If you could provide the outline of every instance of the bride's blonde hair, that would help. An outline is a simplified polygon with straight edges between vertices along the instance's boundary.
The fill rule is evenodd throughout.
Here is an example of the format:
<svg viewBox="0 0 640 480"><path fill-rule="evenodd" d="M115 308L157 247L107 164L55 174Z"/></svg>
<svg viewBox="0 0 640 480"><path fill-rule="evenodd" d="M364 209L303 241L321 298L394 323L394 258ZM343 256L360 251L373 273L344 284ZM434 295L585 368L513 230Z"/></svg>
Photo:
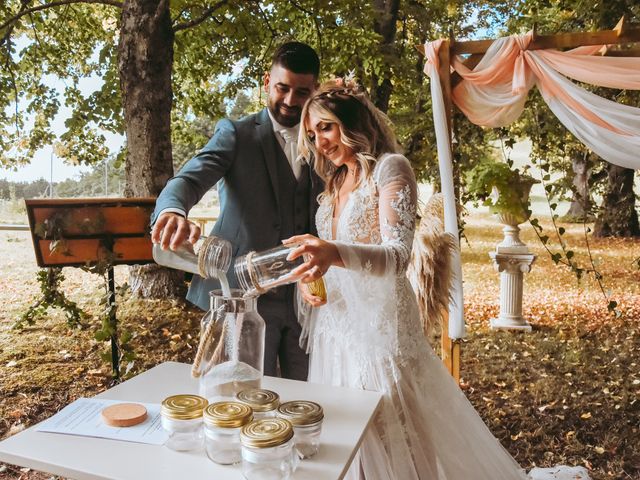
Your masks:
<svg viewBox="0 0 640 480"><path fill-rule="evenodd" d="M359 176L357 184L371 176L377 158L384 153L395 153L401 151L390 125L390 122L385 114L375 107L364 91L354 83L348 84L341 80L333 80L323 84L305 103L301 116L302 120L299 137L300 152L308 162L313 156L315 172L325 181L325 192L334 198L348 173L346 165L336 168L333 163L316 150L314 143L307 135L309 114L312 110L323 122L338 124L341 142L354 152Z"/></svg>

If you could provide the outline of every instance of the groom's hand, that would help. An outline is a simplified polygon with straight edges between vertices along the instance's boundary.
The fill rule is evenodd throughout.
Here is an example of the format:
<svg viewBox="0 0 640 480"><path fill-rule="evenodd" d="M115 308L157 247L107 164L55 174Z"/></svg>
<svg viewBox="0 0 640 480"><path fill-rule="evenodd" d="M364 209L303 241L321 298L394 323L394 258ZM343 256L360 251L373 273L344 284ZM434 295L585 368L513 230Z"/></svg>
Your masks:
<svg viewBox="0 0 640 480"><path fill-rule="evenodd" d="M199 239L201 231L199 226L189 221L181 215L173 212L167 212L161 214L153 226L151 238L153 243L159 243L164 251L168 248L175 250L187 240L193 245Z"/></svg>

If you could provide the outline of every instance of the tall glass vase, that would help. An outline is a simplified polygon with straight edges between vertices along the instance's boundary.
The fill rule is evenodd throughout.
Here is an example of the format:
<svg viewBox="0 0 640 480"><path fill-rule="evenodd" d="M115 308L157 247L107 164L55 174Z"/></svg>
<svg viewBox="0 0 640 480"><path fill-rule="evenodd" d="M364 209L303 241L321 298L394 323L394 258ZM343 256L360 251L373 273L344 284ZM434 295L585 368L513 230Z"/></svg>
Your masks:
<svg viewBox="0 0 640 480"><path fill-rule="evenodd" d="M215 290L210 293L210 309L202 319L200 344L192 370L193 375L199 378L199 394L211 402L233 399L238 392L250 388L260 388L263 372L265 333L265 324L263 318L257 312L257 297L244 296L241 290L231 290L231 295L223 295L220 290Z"/></svg>

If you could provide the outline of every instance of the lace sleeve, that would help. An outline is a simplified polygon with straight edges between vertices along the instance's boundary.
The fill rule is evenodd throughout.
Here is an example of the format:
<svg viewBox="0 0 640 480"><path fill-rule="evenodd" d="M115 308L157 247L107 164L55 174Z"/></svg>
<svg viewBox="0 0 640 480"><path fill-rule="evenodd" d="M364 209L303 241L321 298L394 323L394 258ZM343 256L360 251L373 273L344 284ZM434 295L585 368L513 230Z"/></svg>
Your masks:
<svg viewBox="0 0 640 480"><path fill-rule="evenodd" d="M381 157L374 172L374 178L379 198L379 226L382 241L380 245L356 244L351 244L343 242L335 242L347 270L364 271L372 275L380 276L387 275L400 275L405 273L409 262L415 227L417 195L417 187L415 177L409 161L403 156L398 154L388 154Z"/></svg>

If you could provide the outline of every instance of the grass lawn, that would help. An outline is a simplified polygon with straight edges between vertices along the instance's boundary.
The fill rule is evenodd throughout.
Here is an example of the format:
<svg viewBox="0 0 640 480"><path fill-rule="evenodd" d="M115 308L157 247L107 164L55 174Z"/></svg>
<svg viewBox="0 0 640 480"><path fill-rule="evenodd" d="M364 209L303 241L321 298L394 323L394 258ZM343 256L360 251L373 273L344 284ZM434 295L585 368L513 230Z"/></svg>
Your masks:
<svg viewBox="0 0 640 480"><path fill-rule="evenodd" d="M531 334L489 330L489 320L499 312L499 275L492 266L488 254L501 239L501 226L488 214L475 212L467 219L463 257L467 336L462 346L463 390L497 437L524 468L559 464L586 465L594 479L640 479L640 335L640 271L633 260L640 256L640 241L617 239L589 239L593 259L602 276L606 294L618 302L619 318L608 312L606 299L591 275L579 282L567 269L554 265L528 225L523 228L522 238L538 256L531 273L525 275L524 313L534 327ZM109 368L98 356L108 345L93 340L104 284L101 278L74 268L65 269L64 292L92 316L84 329L69 330L61 312L55 311L20 332L10 329L18 316L38 297L37 270L29 232L0 232L0 433L3 438L48 417L79 396L91 396L109 387ZM167 360L191 362L197 345L200 312L176 300L139 300L126 294L118 299L118 316L121 326L134 332L133 346L138 356L131 375ZM581 265L590 266L582 225L563 225L568 230L563 237ZM0 478L45 479L51 476L6 465L0 466ZM127 282L127 267L116 267L116 281L120 286ZM540 217L545 230L550 224L548 218Z"/></svg>

